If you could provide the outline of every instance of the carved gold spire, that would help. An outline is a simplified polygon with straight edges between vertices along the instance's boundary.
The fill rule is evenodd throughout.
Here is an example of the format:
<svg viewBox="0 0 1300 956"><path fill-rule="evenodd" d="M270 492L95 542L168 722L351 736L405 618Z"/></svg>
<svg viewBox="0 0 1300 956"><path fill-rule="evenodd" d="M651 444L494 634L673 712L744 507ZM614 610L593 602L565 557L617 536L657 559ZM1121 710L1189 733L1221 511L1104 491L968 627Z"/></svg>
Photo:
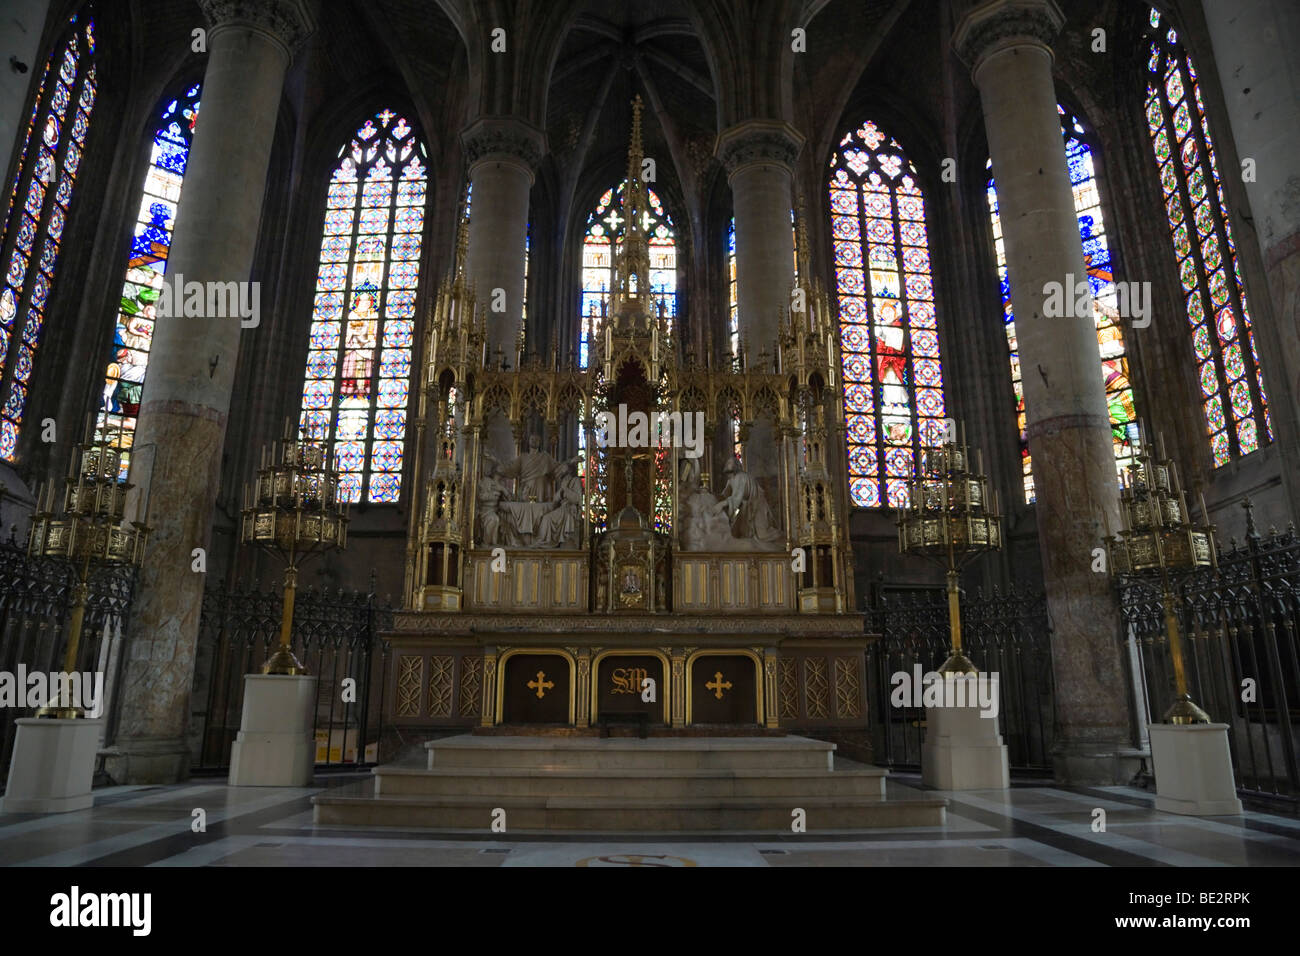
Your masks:
<svg viewBox="0 0 1300 956"><path fill-rule="evenodd" d="M810 244L807 229L807 219L802 193L796 201L796 218L795 223L796 239L796 262L799 284L808 287L811 280L812 273L809 262Z"/></svg>
<svg viewBox="0 0 1300 956"><path fill-rule="evenodd" d="M635 304L637 313L648 314L648 302L649 251L644 229L646 201L642 171L644 156L641 119L643 104L639 94L633 101L632 127L628 153L626 180L622 200L623 229L622 242L616 249L615 266L616 286L612 311L616 316L626 311L628 306Z"/></svg>
<svg viewBox="0 0 1300 956"><path fill-rule="evenodd" d="M471 186L468 182L463 193L455 248L454 277L459 280L464 276L467 258L470 197Z"/></svg>

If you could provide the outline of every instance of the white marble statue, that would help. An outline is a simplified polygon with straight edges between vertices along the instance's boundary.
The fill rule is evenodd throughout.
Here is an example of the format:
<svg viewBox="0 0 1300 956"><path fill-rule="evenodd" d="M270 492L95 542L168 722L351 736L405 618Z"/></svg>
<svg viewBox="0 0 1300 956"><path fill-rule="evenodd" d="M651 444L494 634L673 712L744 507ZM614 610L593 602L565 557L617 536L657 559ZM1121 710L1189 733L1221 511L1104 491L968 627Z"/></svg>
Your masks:
<svg viewBox="0 0 1300 956"><path fill-rule="evenodd" d="M502 531L502 518L499 505L507 496L505 486L498 480L498 464L489 456L485 456L476 492L477 510L480 529L479 544L485 547L492 547L506 543Z"/></svg>
<svg viewBox="0 0 1300 956"><path fill-rule="evenodd" d="M556 489L551 503L554 507L544 515L539 523L533 547L544 548L578 548L581 512L584 501L584 490L576 469L577 457L557 465L551 477Z"/></svg>
<svg viewBox="0 0 1300 956"><path fill-rule="evenodd" d="M540 450L540 438L535 433L528 438L528 450L522 453L511 463L501 466L501 477L516 478L516 491L515 500L529 502L544 502L550 500L552 493L552 475L558 462L548 453Z"/></svg>
<svg viewBox="0 0 1300 956"><path fill-rule="evenodd" d="M738 459L732 457L723 470L728 479L721 496L728 515L732 537L748 542L756 550L776 550L782 547L783 532L775 521L761 486L746 472Z"/></svg>
<svg viewBox="0 0 1300 956"><path fill-rule="evenodd" d="M737 543L731 533L725 504L699 484L698 465L695 460L689 459L683 462L679 486L679 518L682 530L681 542L686 551L722 551L735 550Z"/></svg>

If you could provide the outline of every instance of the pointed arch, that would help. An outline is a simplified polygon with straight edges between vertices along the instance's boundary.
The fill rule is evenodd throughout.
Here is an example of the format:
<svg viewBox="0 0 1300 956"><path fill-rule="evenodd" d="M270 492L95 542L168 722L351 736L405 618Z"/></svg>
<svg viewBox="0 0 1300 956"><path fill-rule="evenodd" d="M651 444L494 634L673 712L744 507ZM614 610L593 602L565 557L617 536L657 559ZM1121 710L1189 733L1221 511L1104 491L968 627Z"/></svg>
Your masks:
<svg viewBox="0 0 1300 956"><path fill-rule="evenodd" d="M587 367L590 341L596 333L616 282L616 251L621 247L624 225L621 214L625 181L605 191L588 217L581 252L581 270L579 359L580 367ZM655 191L647 188L643 227L650 253L650 287L655 309L662 307L671 324L676 315L677 297L677 242L674 224Z"/></svg>
<svg viewBox="0 0 1300 956"><path fill-rule="evenodd" d="M857 507L905 507L917 453L944 442L946 409L928 240L925 202L916 170L900 143L869 120L843 136L830 161L829 191L843 375L851 502Z"/></svg>
<svg viewBox="0 0 1300 956"><path fill-rule="evenodd" d="M156 112L149 164L144 180L105 377L105 383L96 418L96 437L122 448L121 475L126 478L152 340L156 304L163 286L174 223L181 197L185 173L200 106L201 83L193 83L177 96L164 98Z"/></svg>
<svg viewBox="0 0 1300 956"><path fill-rule="evenodd" d="M339 149L339 161L328 184L299 428L311 440L332 442L342 491L351 502L396 503L400 498L411 375L415 305L427 194L427 150L420 134L402 117L387 108L365 121Z"/></svg>
<svg viewBox="0 0 1300 956"><path fill-rule="evenodd" d="M0 450L0 460L13 461L38 348L40 344L60 254L60 246L71 209L72 198L97 95L95 23L90 12L71 16L46 62L23 138L23 143L11 188L0 243L0 263L4 269L0 285Z"/></svg>
<svg viewBox="0 0 1300 956"><path fill-rule="evenodd" d="M1165 212L1181 281L1213 465L1218 468L1273 441L1271 415L1259 363L1246 294L1217 159L1195 67L1177 32L1154 6L1149 11L1147 30L1149 53L1145 109L1154 158L1166 203Z"/></svg>

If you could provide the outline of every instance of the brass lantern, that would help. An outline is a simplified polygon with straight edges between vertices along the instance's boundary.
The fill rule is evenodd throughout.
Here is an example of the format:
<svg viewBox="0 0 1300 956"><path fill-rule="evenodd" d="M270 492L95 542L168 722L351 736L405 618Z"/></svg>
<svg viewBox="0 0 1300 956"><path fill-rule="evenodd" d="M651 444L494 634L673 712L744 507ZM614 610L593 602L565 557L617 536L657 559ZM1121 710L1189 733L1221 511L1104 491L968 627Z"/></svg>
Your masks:
<svg viewBox="0 0 1300 956"><path fill-rule="evenodd" d="M978 461L973 470L969 446L957 437L955 427L948 431L949 441L940 446L924 450L909 485L909 504L898 511L899 547L901 553L917 555L937 562L945 567L950 620L951 653L940 669L941 674L975 674L977 669L961 650L959 572L961 567L980 554L1000 549L1002 545L1002 527L996 504L996 493L988 490L988 481Z"/></svg>
<svg viewBox="0 0 1300 956"><path fill-rule="evenodd" d="M122 449L94 436L93 420L87 424L87 439L74 448L61 496L56 496L55 480L46 481L38 491L28 542L28 554L33 557L54 557L69 561L78 574L71 595L69 634L63 669L67 674L75 671L84 617L91 566L141 566L149 530L143 522L125 520L126 496L132 486L122 478ZM74 718L84 716L79 706L50 706L39 709L37 717Z"/></svg>
<svg viewBox="0 0 1300 956"><path fill-rule="evenodd" d="M307 672L291 651L292 625L298 566L308 557L347 546L348 502L340 490L338 473L331 463L330 445L292 436L287 424L284 437L263 449L261 465L254 480L245 489L240 531L241 543L257 545L285 560L284 592L279 646L263 667L263 674L302 675Z"/></svg>

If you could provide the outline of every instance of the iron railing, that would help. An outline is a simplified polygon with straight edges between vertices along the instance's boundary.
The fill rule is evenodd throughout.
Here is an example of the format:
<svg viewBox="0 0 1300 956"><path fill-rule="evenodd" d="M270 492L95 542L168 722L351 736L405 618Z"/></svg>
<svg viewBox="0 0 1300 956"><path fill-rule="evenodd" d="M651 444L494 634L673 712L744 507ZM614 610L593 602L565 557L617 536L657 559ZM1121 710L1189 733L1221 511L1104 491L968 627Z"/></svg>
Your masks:
<svg viewBox="0 0 1300 956"><path fill-rule="evenodd" d="M1012 770L1037 773L1050 772L1053 737L1053 692L1049 626L1044 595L1023 592L1013 586L1004 592L995 588L988 597L979 590L962 596L961 607L963 650L981 672L999 675L999 722ZM880 636L867 650L868 694L875 734L876 762L900 769L919 769L925 724L924 708L907 705L896 707L891 703L892 677L900 672L913 675L918 664L922 674L937 670L951 651L947 595L940 589L897 589L878 584L867 612L866 630Z"/></svg>
<svg viewBox="0 0 1300 956"><path fill-rule="evenodd" d="M377 602L372 585L370 593L301 589L295 599L292 645L295 656L318 681L314 728L318 768L375 764L383 728L385 688L390 664L390 643L379 635L392 627L393 607ZM261 672L262 665L278 644L282 592L246 587L227 589L218 587L205 592L201 616L189 741L195 755L194 771L217 771L229 768L231 747L241 723L245 674Z"/></svg>
<svg viewBox="0 0 1300 956"><path fill-rule="evenodd" d="M29 675L38 672L45 674L62 671L68 636L67 620L78 572L69 562L49 557L30 557L11 532L8 539L0 543L0 671L16 676L21 668ZM136 579L134 567L91 568L76 671L103 675L102 717L106 718L101 743L111 743L116 729L118 686L125 659L122 649ZM23 706L0 708L0 789L5 786L17 728L16 719L32 715Z"/></svg>
<svg viewBox="0 0 1300 956"><path fill-rule="evenodd" d="M1214 721L1229 724L1229 742L1240 795L1280 801L1294 809L1300 801L1296 724L1300 709L1300 541L1293 527L1260 535L1247 500L1247 531L1244 542L1229 541L1229 548L1220 551L1217 569L1205 567L1174 580L1181 601L1180 616L1189 693ZM1160 586L1148 580L1124 579L1118 585L1123 616L1140 658L1140 676L1148 703L1144 719L1159 721L1175 698L1173 672L1166 635Z"/></svg>
<svg viewBox="0 0 1300 956"><path fill-rule="evenodd" d="M392 606L377 603L372 586L371 593L299 591L295 607L293 647L300 661L318 678L318 704L313 728L317 739L317 768L375 763L383 727L384 695L390 663L389 644L380 635L392 625ZM258 673L279 634L281 593L248 587L229 589L218 587L205 591L198 640L190 733L194 769L216 771L229 767L230 748L241 721L245 673ZM31 558L12 535L0 544L0 673L49 673L62 671L75 570L66 562L51 558ZM136 579L134 568L92 569L76 670L103 674L105 722L100 746L110 746L116 737L128 625ZM17 729L15 720L32 713L24 707L0 707L0 793L7 778Z"/></svg>

